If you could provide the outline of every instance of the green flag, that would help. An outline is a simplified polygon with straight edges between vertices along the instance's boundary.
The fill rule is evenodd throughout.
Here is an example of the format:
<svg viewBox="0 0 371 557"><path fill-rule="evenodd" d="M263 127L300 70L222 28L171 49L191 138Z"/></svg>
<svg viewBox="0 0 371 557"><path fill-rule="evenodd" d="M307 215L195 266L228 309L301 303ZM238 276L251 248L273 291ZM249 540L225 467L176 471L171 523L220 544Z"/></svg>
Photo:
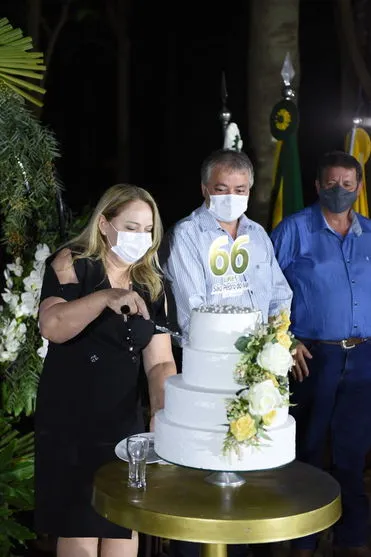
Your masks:
<svg viewBox="0 0 371 557"><path fill-rule="evenodd" d="M297 141L298 115L297 107L293 101L285 99L277 103L272 110L270 118L271 132L274 138L277 139L273 177L273 194L274 204L272 220L272 229L285 217L303 208L304 206L302 188L300 162Z"/></svg>

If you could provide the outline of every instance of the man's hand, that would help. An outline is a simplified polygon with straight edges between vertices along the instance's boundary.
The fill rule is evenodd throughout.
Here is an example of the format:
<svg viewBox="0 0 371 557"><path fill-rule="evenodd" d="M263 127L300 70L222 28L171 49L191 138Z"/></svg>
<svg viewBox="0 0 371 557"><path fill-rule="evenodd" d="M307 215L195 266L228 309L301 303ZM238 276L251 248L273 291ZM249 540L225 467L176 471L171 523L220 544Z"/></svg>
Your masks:
<svg viewBox="0 0 371 557"><path fill-rule="evenodd" d="M153 415L150 420L149 429L150 432L154 432L155 420L155 416Z"/></svg>
<svg viewBox="0 0 371 557"><path fill-rule="evenodd" d="M294 358L295 364L292 370L292 375L297 381L302 382L305 377L308 377L309 373L309 370L307 366L306 359L312 359L312 355L303 343L299 343L296 347L296 350Z"/></svg>

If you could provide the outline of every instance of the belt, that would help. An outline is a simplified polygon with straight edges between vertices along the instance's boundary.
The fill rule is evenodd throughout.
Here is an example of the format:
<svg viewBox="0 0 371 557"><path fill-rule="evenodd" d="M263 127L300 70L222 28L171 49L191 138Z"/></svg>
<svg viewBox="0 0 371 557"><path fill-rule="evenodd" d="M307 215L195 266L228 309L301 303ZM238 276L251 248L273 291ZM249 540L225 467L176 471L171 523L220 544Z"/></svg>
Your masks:
<svg viewBox="0 0 371 557"><path fill-rule="evenodd" d="M316 344L323 344L338 345L345 349L351 349L358 345L367 341L371 339L371 337L367 337L363 338L359 337L351 337L351 338L335 341L328 340L308 339L299 339L305 342Z"/></svg>

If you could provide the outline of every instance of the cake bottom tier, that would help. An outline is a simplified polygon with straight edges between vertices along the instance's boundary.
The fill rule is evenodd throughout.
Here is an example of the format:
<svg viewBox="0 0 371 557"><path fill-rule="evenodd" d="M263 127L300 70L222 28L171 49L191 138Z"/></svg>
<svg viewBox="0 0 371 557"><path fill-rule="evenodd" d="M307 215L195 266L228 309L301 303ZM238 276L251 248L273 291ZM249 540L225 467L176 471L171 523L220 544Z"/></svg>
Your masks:
<svg viewBox="0 0 371 557"><path fill-rule="evenodd" d="M295 419L290 415L283 425L269 431L270 441L264 441L265 445L258 448L250 447L242 448L240 457L233 452L227 456L223 456L223 445L227 428L223 426L211 429L201 429L189 428L172 422L167 419L162 409L155 415L155 451L162 459L171 463L193 468L215 471L248 471L269 469L278 467L287 464L295 459Z"/></svg>

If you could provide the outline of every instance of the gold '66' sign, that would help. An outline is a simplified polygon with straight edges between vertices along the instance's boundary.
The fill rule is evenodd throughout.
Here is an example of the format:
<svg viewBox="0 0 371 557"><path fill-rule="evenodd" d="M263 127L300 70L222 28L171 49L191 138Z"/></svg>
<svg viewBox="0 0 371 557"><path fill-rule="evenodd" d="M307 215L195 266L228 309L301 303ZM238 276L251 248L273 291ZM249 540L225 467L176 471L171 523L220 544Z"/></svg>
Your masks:
<svg viewBox="0 0 371 557"><path fill-rule="evenodd" d="M209 251L209 268L214 275L220 276L225 274L230 267L236 275L244 273L248 266L249 262L249 255L247 250L241 245L249 243L249 235L242 235L237 238L232 245L230 253L222 247L228 244L228 235L223 235L216 239L211 245Z"/></svg>

